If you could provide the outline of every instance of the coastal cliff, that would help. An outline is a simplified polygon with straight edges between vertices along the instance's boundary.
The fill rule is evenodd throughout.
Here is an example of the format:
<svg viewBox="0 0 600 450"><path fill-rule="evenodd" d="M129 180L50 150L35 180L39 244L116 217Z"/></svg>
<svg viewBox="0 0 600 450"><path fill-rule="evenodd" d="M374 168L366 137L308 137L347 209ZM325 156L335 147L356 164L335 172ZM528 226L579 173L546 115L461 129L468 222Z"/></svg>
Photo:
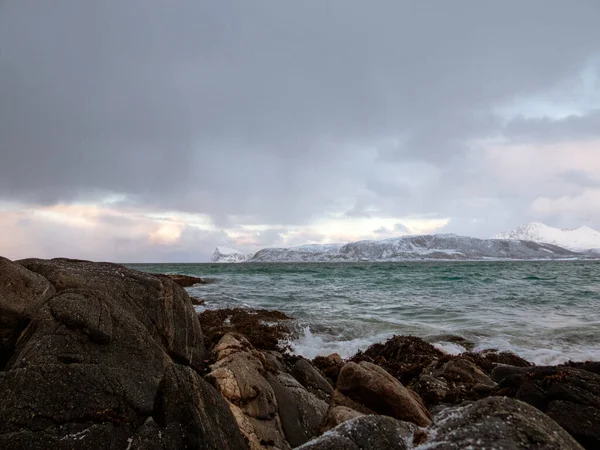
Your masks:
<svg viewBox="0 0 600 450"><path fill-rule="evenodd" d="M393 449L532 448L563 449L600 448L600 369L597 362L538 368L510 353L489 352L448 355L417 337L397 336L344 360L335 354L310 360L287 353L284 342L291 318L275 311L209 310L197 314L188 295L175 278L136 271L117 264L59 259L10 261L0 257L0 393L0 448L21 449L292 449Z"/></svg>

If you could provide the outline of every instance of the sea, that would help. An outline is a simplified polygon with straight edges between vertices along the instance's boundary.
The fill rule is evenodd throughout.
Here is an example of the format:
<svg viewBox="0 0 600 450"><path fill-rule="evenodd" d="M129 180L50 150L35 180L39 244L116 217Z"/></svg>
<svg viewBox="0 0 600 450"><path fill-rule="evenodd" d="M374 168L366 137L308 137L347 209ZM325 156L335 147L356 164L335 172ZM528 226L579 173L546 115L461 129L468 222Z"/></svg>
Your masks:
<svg viewBox="0 0 600 450"><path fill-rule="evenodd" d="M511 351L536 364L556 364L568 361L600 360L600 261L514 261L371 263L252 263L230 264L131 264L132 268L148 272L194 275L207 279L210 283L187 288L189 294L205 300L205 305L197 310L231 307L275 309L292 316L293 337L287 343L294 353L310 358L336 352L346 357L395 335L410 335L422 337L444 351L455 355L471 348L475 351L490 349Z"/></svg>

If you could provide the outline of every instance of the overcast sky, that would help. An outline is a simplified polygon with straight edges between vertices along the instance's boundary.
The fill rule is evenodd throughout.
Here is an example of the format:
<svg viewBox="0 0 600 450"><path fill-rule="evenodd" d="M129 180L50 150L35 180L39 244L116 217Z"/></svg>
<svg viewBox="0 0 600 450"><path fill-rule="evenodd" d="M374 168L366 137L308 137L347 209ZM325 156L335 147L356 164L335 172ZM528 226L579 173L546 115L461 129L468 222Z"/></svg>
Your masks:
<svg viewBox="0 0 600 450"><path fill-rule="evenodd" d="M154 0L70 1L0 0L0 254L10 258L63 256L120 261L205 261L218 244L250 251L263 247L384 238L406 234L451 232L484 238L534 220L558 227L600 226L600 2L596 0L410 1L317 0L297 1L174 1Z"/></svg>

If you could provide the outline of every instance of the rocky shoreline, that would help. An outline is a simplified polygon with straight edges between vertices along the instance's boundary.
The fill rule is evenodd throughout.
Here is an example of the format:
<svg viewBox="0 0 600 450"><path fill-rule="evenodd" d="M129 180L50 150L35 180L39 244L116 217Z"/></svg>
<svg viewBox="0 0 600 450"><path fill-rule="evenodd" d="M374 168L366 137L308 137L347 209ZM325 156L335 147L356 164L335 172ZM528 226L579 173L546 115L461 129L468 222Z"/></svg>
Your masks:
<svg viewBox="0 0 600 450"><path fill-rule="evenodd" d="M283 344L291 318L277 311L209 310L197 314L186 291L178 283L194 283L190 279L144 273L115 264L60 259L11 261L0 257L0 430L0 448L15 449L292 449L442 449L487 448L510 449L600 449L600 363L593 362L537 367L511 353L483 352L448 355L417 337L397 336L344 360L335 354L310 360L289 354Z"/></svg>

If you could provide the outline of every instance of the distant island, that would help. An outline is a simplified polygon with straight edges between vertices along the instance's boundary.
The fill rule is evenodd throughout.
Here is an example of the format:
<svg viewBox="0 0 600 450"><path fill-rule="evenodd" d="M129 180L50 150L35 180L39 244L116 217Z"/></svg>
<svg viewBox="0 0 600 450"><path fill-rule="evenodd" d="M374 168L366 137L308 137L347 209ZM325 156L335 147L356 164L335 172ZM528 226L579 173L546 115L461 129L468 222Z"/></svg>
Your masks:
<svg viewBox="0 0 600 450"><path fill-rule="evenodd" d="M220 263L264 262L364 262L449 260L483 260L488 259L525 260L536 260L580 258L600 258L600 232L587 227L572 229L558 229L539 223L531 223L509 232L498 234L488 240L453 234L410 235L380 240L366 240L348 243L328 244L310 244L287 248L264 248L255 253L245 253L231 248L217 247L211 258L211 262Z"/></svg>

